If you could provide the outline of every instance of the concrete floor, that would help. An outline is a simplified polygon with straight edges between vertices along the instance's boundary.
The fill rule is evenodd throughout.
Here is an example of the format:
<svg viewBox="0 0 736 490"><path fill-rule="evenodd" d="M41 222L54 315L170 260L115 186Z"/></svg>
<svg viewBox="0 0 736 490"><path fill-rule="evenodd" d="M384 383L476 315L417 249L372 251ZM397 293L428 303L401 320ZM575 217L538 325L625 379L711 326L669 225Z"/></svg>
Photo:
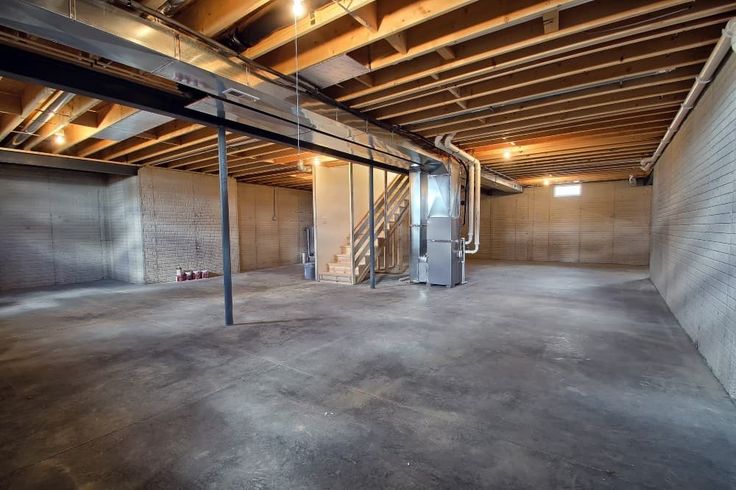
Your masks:
<svg viewBox="0 0 736 490"><path fill-rule="evenodd" d="M377 290L300 281L298 266L235 276L236 327L222 328L219 280L135 287L111 282L5 295L0 298L0 488L374 488L378 487L595 488L736 488L736 409L640 268L571 266L486 262L471 265L469 285L450 290L407 285L386 279Z"/></svg>

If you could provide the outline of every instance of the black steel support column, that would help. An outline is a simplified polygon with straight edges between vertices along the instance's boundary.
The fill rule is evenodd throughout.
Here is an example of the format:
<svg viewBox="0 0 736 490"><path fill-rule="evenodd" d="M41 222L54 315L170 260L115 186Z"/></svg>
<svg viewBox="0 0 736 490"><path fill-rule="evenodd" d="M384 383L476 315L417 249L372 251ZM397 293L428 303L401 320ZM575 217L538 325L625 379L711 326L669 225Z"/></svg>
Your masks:
<svg viewBox="0 0 736 490"><path fill-rule="evenodd" d="M228 187L228 167L227 158L226 135L224 127L218 127L218 147L220 190L221 224L222 256L223 260L223 274L225 317L225 325L233 325L233 309L232 286L229 214Z"/></svg>
<svg viewBox="0 0 736 490"><path fill-rule="evenodd" d="M370 287L375 289L376 283L375 264L376 266L375 255L375 214L374 191L374 169L373 165L369 165L369 180L368 178L369 186L369 235L370 243L369 241L370 261Z"/></svg>

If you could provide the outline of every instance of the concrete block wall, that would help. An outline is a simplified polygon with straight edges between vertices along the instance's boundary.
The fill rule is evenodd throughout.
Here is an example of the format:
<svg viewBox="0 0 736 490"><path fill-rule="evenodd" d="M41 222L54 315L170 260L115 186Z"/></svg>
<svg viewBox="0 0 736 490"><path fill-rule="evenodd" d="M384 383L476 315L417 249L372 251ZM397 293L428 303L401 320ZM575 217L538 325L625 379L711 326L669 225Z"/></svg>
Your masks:
<svg viewBox="0 0 736 490"><path fill-rule="evenodd" d="M104 175L43 168L34 168L2 164L0 168L0 290L4 290L84 282L104 279L106 274L103 205L107 180Z"/></svg>
<svg viewBox="0 0 736 490"><path fill-rule="evenodd" d="M240 242L240 259L241 271L298 263L301 261L300 253L307 250L304 232L305 227L312 224L312 194L306 191L249 184L238 183L238 211Z"/></svg>
<svg viewBox="0 0 736 490"><path fill-rule="evenodd" d="M686 120L655 167L652 218L651 278L680 323L690 336L715 374L732 397L736 398L736 55L731 54Z"/></svg>
<svg viewBox="0 0 736 490"><path fill-rule="evenodd" d="M141 211L140 190L140 182L138 176L123 177L119 176L109 176L104 200L105 248L107 256L106 265L106 277L126 282L139 284L144 282L144 268Z"/></svg>
<svg viewBox="0 0 736 490"><path fill-rule="evenodd" d="M174 281L176 268L180 266L185 269L206 269L217 274L223 273L220 222L219 177L190 172L144 167L139 170L141 201L141 213L145 278L146 283ZM237 184L230 178L229 191L231 249L232 270L237 273L240 269Z"/></svg>
<svg viewBox="0 0 736 490"><path fill-rule="evenodd" d="M142 168L137 176L124 177L91 173L1 164L0 172L0 290L25 288L92 281L107 278L133 283L173 282L177 265L187 269L207 269L217 274L222 274L219 196L219 180L217 176L153 168ZM306 249L303 229L312 223L312 194L306 191L235 183L229 184L232 267L234 272L298 263L301 251Z"/></svg>
<svg viewBox="0 0 736 490"><path fill-rule="evenodd" d="M483 196L481 204L481 246L477 258L509 260L646 265L649 260L649 244L651 187L632 187L625 181L582 184L581 195L576 197L553 197L553 187L526 188L522 194Z"/></svg>

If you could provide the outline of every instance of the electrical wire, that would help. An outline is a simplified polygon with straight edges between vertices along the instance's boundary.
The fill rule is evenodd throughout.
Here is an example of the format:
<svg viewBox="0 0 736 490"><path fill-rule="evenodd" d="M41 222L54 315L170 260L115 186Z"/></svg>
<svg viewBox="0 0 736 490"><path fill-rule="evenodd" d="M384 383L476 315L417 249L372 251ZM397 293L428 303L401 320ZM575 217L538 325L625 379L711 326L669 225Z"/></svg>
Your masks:
<svg viewBox="0 0 736 490"><path fill-rule="evenodd" d="M294 13L294 41L295 63L295 83L296 105L296 111L297 147L297 158L301 159L301 139L300 124L301 114L300 107L299 84L300 81L299 76L299 61L298 38L298 19L295 11Z"/></svg>

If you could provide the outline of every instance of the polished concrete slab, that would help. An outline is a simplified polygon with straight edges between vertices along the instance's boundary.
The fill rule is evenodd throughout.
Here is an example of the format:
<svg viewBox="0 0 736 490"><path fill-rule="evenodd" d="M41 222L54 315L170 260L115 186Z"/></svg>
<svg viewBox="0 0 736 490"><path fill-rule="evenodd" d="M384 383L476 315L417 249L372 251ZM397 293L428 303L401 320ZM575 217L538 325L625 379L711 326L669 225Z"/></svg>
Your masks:
<svg viewBox="0 0 736 490"><path fill-rule="evenodd" d="M388 277L376 289L301 281L299 266L237 275L235 279L235 327L221 326L221 282L215 279L179 284L136 286L107 282L2 295L0 306L0 488L599 488L736 488L736 409L653 287L644 268L476 262L470 268L468 285L452 289L412 286Z"/></svg>

